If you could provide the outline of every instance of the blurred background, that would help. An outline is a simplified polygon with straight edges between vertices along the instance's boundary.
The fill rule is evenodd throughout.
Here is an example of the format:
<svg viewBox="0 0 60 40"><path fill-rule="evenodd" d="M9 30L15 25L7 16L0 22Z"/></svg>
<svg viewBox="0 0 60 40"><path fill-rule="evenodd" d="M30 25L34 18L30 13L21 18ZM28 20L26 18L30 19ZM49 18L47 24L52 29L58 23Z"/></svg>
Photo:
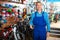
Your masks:
<svg viewBox="0 0 60 40"><path fill-rule="evenodd" d="M47 40L60 40L60 0L0 0L0 40L32 40L33 38L32 33L34 31L29 28L29 21L31 17L31 14L35 12L36 10L36 6L35 5L37 1L40 1L43 5L43 9L42 10L48 13L50 21L50 26L51 28L50 33L50 37L47 38Z"/></svg>

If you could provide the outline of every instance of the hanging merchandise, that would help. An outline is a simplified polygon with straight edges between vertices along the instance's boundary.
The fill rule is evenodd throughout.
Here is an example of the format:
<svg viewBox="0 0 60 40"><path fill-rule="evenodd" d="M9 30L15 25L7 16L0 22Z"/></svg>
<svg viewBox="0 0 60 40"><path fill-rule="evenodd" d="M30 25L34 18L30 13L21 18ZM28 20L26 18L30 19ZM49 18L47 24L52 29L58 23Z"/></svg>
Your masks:
<svg viewBox="0 0 60 40"><path fill-rule="evenodd" d="M12 9L8 9L7 12L7 14L8 16L12 14Z"/></svg>
<svg viewBox="0 0 60 40"><path fill-rule="evenodd" d="M2 15L0 13L0 20L2 20Z"/></svg>
<svg viewBox="0 0 60 40"><path fill-rule="evenodd" d="M13 8L17 8L17 5L16 5L14 6L13 7Z"/></svg>
<svg viewBox="0 0 60 40"><path fill-rule="evenodd" d="M12 16L15 16L14 12L13 14L12 12Z"/></svg>
<svg viewBox="0 0 60 40"><path fill-rule="evenodd" d="M13 6L9 4L9 8L13 8Z"/></svg>
<svg viewBox="0 0 60 40"><path fill-rule="evenodd" d="M54 4L53 1L50 5L50 8L53 9L54 8Z"/></svg>
<svg viewBox="0 0 60 40"><path fill-rule="evenodd" d="M13 0L11 1L17 2L21 1L19 0Z"/></svg>
<svg viewBox="0 0 60 40"><path fill-rule="evenodd" d="M18 18L21 18L20 14L20 10L18 8Z"/></svg>
<svg viewBox="0 0 60 40"><path fill-rule="evenodd" d="M27 15L27 9L25 8L23 9L23 13L22 17L25 19Z"/></svg>
<svg viewBox="0 0 60 40"><path fill-rule="evenodd" d="M5 4L1 4L1 6L5 7Z"/></svg>
<svg viewBox="0 0 60 40"><path fill-rule="evenodd" d="M2 21L1 23L2 17L1 13L0 16L0 28L2 24L1 25Z"/></svg>
<svg viewBox="0 0 60 40"><path fill-rule="evenodd" d="M9 5L7 4L5 4L5 7L9 7Z"/></svg>
<svg viewBox="0 0 60 40"><path fill-rule="evenodd" d="M15 12L16 17L18 17L18 12Z"/></svg>
<svg viewBox="0 0 60 40"><path fill-rule="evenodd" d="M18 9L13 7L12 10L12 15L19 17L18 16L18 10L17 12Z"/></svg>
<svg viewBox="0 0 60 40"><path fill-rule="evenodd" d="M2 14L5 14L6 12L6 10L2 10Z"/></svg>
<svg viewBox="0 0 60 40"><path fill-rule="evenodd" d="M23 4L23 0L21 0L22 5Z"/></svg>
<svg viewBox="0 0 60 40"><path fill-rule="evenodd" d="M12 9L8 9L7 12L12 12Z"/></svg>
<svg viewBox="0 0 60 40"><path fill-rule="evenodd" d="M14 12L15 14L16 10L15 8L14 8L12 8L12 12Z"/></svg>
<svg viewBox="0 0 60 40"><path fill-rule="evenodd" d="M6 14L6 17L10 16L8 12L6 12L5 16Z"/></svg>
<svg viewBox="0 0 60 40"><path fill-rule="evenodd" d="M14 7L10 4L3 4L4 7L13 8ZM4 6L4 5L5 5L6 6Z"/></svg>
<svg viewBox="0 0 60 40"><path fill-rule="evenodd" d="M2 16L5 16L6 10L7 9L3 9L1 10L2 12Z"/></svg>
<svg viewBox="0 0 60 40"><path fill-rule="evenodd" d="M2 22L5 23L7 22L6 17L3 16L2 18Z"/></svg>
<svg viewBox="0 0 60 40"><path fill-rule="evenodd" d="M37 2L39 0L33 0L33 2Z"/></svg>
<svg viewBox="0 0 60 40"><path fill-rule="evenodd" d="M21 0L18 1L21 3Z"/></svg>
<svg viewBox="0 0 60 40"><path fill-rule="evenodd" d="M32 8L33 7L32 4L30 4L28 5Z"/></svg>
<svg viewBox="0 0 60 40"><path fill-rule="evenodd" d="M15 8L12 8L12 16L15 16L16 10Z"/></svg>

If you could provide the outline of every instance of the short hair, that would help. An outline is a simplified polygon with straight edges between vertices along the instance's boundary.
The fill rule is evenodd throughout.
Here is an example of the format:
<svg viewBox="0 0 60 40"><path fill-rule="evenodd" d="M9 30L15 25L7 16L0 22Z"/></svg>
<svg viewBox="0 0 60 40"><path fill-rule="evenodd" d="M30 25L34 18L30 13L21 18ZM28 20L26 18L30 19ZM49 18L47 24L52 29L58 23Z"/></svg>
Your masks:
<svg viewBox="0 0 60 40"><path fill-rule="evenodd" d="M42 4L42 3L38 1L37 3L36 1L36 6L38 3Z"/></svg>

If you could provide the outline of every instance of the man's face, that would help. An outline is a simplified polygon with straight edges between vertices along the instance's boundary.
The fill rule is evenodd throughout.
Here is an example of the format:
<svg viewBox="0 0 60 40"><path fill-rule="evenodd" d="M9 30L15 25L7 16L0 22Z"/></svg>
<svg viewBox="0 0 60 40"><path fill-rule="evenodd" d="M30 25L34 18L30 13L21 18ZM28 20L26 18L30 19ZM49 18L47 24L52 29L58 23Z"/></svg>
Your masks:
<svg viewBox="0 0 60 40"><path fill-rule="evenodd" d="M42 8L42 4L41 3L37 3L36 6L37 10L41 10Z"/></svg>

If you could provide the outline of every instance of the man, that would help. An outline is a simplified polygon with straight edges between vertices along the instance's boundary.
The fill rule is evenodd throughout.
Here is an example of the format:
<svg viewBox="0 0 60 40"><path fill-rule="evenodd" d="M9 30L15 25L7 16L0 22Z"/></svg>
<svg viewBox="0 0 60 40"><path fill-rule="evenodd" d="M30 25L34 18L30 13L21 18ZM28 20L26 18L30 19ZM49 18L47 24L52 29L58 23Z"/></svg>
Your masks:
<svg viewBox="0 0 60 40"><path fill-rule="evenodd" d="M49 14L50 23L54 21L54 12L51 8Z"/></svg>
<svg viewBox="0 0 60 40"><path fill-rule="evenodd" d="M30 22L30 28L33 29L33 40L46 40L47 37L48 35L49 37L50 28L50 24L49 20L48 15L46 12L42 11L42 3L41 2L37 2L36 5L37 12L36 10L36 12L32 14ZM34 28L31 26L34 25ZM46 27L47 25L47 29L46 31ZM47 33L47 36L46 35Z"/></svg>

